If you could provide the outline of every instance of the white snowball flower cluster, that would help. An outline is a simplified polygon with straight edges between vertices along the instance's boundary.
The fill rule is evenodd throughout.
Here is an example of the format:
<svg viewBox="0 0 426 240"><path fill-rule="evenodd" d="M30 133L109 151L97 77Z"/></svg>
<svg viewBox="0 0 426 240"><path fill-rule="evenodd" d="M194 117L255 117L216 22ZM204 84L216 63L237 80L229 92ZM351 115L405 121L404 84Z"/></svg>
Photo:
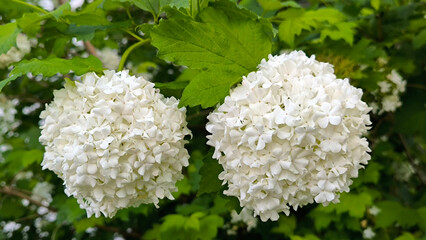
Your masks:
<svg viewBox="0 0 426 240"><path fill-rule="evenodd" d="M16 47L12 47L7 53L3 54L0 55L0 69L6 68L9 64L20 61L24 56L30 52L31 48L31 44L26 35L22 34L18 34L16 39L17 49Z"/></svg>
<svg viewBox="0 0 426 240"><path fill-rule="evenodd" d="M131 206L137 206L143 203L153 203L157 206L159 199L167 198L173 199L171 192L178 191L174 183L183 178L182 167L188 165L189 154L184 147L184 137L191 133L186 126L186 108L178 109L178 100L174 98L165 98L153 84L141 78L130 76L127 71L105 71L103 76L99 77L93 73L84 74L81 82L67 83L63 89L54 91L54 99L39 116L44 120L40 140L47 147L42 164L43 168L51 170L64 180L66 194L76 196L81 208L86 209L88 217L94 214L98 218L101 213L108 217L114 216L117 210Z"/></svg>
<svg viewBox="0 0 426 240"><path fill-rule="evenodd" d="M108 69L113 70L117 69L119 65L121 57L118 54L118 53L117 49L104 48L104 49L97 51L99 58L103 64L104 67Z"/></svg>
<svg viewBox="0 0 426 240"><path fill-rule="evenodd" d="M370 109L365 102L361 101L362 91L350 85L348 79L336 79L332 65L316 61L314 56L309 58L301 51L296 51L278 56L269 56L269 61L262 60L258 72L252 72L243 78L242 84L233 89L221 105L208 116L209 122L205 128L212 134L208 136L208 144L215 147L214 158L218 159L224 170L218 177L230 186L224 193L238 198L242 207L253 209L255 215L259 215L262 221L278 219L280 211L289 214L290 205L295 209L314 201L326 205L331 202L338 202L340 192L348 192L353 178L358 176L358 170L370 159L368 141L360 136L368 130L367 125L371 124L368 113Z"/></svg>
<svg viewBox="0 0 426 240"><path fill-rule="evenodd" d="M385 80L378 82L380 93L377 92L373 93L377 99L381 99L381 104L374 102L372 104L373 108L373 112L378 114L382 114L385 112L392 112L396 111L396 109L402 105L400 98L401 93L405 92L406 88L406 82L395 69L387 75Z"/></svg>

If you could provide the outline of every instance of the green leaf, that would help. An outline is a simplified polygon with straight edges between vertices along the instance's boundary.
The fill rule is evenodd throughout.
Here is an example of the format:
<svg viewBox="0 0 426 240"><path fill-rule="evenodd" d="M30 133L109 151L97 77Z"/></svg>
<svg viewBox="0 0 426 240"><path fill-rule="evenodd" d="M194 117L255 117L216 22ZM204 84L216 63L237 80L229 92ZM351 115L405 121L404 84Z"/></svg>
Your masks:
<svg viewBox="0 0 426 240"><path fill-rule="evenodd" d="M220 228L224 225L224 221L223 218L217 215L210 215L205 217L200 220L200 229L198 239L213 239L217 236L218 228Z"/></svg>
<svg viewBox="0 0 426 240"><path fill-rule="evenodd" d="M204 108L212 106L220 102L229 92L230 87L241 80L243 75L255 70L261 59L271 52L271 40L265 29L265 25L258 20L255 20L243 10L239 9L233 4L222 4L220 9L209 7L199 14L200 22L187 18L171 19L160 22L159 26L155 27L151 33L153 45L159 49L158 57L194 69L203 70L200 74L193 79L184 90L180 105L195 106L201 104Z"/></svg>
<svg viewBox="0 0 426 240"><path fill-rule="evenodd" d="M312 234L308 234L306 235L302 237L303 236L294 235L290 236L290 240L319 240L321 239L316 236Z"/></svg>
<svg viewBox="0 0 426 240"><path fill-rule="evenodd" d="M272 231L274 233L280 233L285 235L283 236L289 236L293 234L295 229L296 229L296 219L293 214L292 216L287 217L283 217L279 218L278 222L278 226L273 228Z"/></svg>
<svg viewBox="0 0 426 240"><path fill-rule="evenodd" d="M335 9L331 8L325 8L316 10L306 11L302 9L289 9L285 11L278 13L276 17L279 19L283 19L279 26L279 33L280 39L288 44L292 47L295 47L294 41L295 37L301 34L303 30L309 30L309 31L313 28L318 28L320 24L325 22L331 24L336 24L342 22L346 18L342 13Z"/></svg>
<svg viewBox="0 0 426 240"><path fill-rule="evenodd" d="M19 26L23 31L24 32L30 36L34 36L38 33L40 32L40 22L44 19L48 18L48 15L42 15L38 13L24 13L22 17L16 20Z"/></svg>
<svg viewBox="0 0 426 240"><path fill-rule="evenodd" d="M417 208L417 212L418 214L420 219L419 224L419 225L424 232L426 232L426 207L422 207L418 209Z"/></svg>
<svg viewBox="0 0 426 240"><path fill-rule="evenodd" d="M26 211L25 207L22 204L22 200L18 198L0 198L1 199L0 210L0 218L5 219L12 219L10 220L16 219L25 215Z"/></svg>
<svg viewBox="0 0 426 240"><path fill-rule="evenodd" d="M20 32L17 26L16 22L12 23L9 23L4 25L0 25L0 55L8 52L12 47L16 46L16 39L19 32Z"/></svg>
<svg viewBox="0 0 426 240"><path fill-rule="evenodd" d="M57 223L61 224L65 222L70 223L72 223L78 219L79 219L86 215L86 213L84 210L80 209L79 204L78 204L76 199L71 197L70 198L63 195L58 195L53 199L52 206L58 209L57 216L57 220L56 218Z"/></svg>
<svg viewBox="0 0 426 240"><path fill-rule="evenodd" d="M300 8L300 5L294 1L287 1L283 2L278 0L257 0L257 1L263 9L265 13L266 12L271 11L278 10L285 7Z"/></svg>
<svg viewBox="0 0 426 240"><path fill-rule="evenodd" d="M360 171L359 176L358 178L354 179L354 182L351 188L360 186L363 183L372 183L377 184L380 178L380 170L384 168L383 166L376 162L370 162L363 171Z"/></svg>
<svg viewBox="0 0 426 240"><path fill-rule="evenodd" d="M22 158L22 165L24 168L32 164L33 163L41 163L41 160L42 162L44 152L40 150L36 149L32 149L34 150L30 150L23 153Z"/></svg>
<svg viewBox="0 0 426 240"><path fill-rule="evenodd" d="M348 43L351 47L353 44L354 36L355 32L354 28L356 27L356 23L352 22L339 22L341 23L337 23L334 27L334 29L330 28L325 29L321 31L321 40L323 40L327 37L331 38L333 40L337 40L342 39Z"/></svg>
<svg viewBox="0 0 426 240"><path fill-rule="evenodd" d="M88 72L100 72L103 70L102 63L99 59L93 56L90 56L87 58L76 57L68 60L54 57L41 60L37 59L28 60L24 60L16 64L14 68L9 75L7 79L0 81L0 91L8 83L16 79L21 76L30 72L34 75L43 74L43 76L48 77L53 76L59 73L66 74L72 71L77 75L82 75Z"/></svg>
<svg viewBox="0 0 426 240"><path fill-rule="evenodd" d="M382 201L384 202L376 203L377 207L381 210L376 217L376 227L381 228L385 228L389 226L398 220L400 213L403 209L401 205L397 202L391 201Z"/></svg>
<svg viewBox="0 0 426 240"><path fill-rule="evenodd" d="M418 35L414 36L412 40L413 46L415 49L419 49L421 47L426 44L426 29L423 29Z"/></svg>
<svg viewBox="0 0 426 240"><path fill-rule="evenodd" d="M344 212L348 212L350 216L354 217L359 218L363 217L366 211L367 206L371 206L372 204L372 198L367 193L353 194L349 193L347 194L345 193L341 195L340 199L340 203L335 205L336 211L339 215L340 214Z"/></svg>
<svg viewBox="0 0 426 240"><path fill-rule="evenodd" d="M74 227L77 233L81 233L88 229L89 228L94 227L97 225L103 225L104 223L104 218L98 218L93 217L89 218L84 218L78 221L74 221L73 224Z"/></svg>
<svg viewBox="0 0 426 240"><path fill-rule="evenodd" d="M222 166L219 164L217 160L211 158L212 154L211 151L206 157L204 160L204 164L203 165L200 169L200 173L201 177L199 190L197 194L198 197L204 193L209 193L218 192L222 187L222 181L218 179L218 176L223 170Z"/></svg>
<svg viewBox="0 0 426 240"><path fill-rule="evenodd" d="M313 220L314 218L314 225L316 230L319 231L326 228L333 222L339 221L340 220L340 216L335 214L334 212L323 211L326 209L324 207L320 206L319 206L309 213L309 215Z"/></svg>
<svg viewBox="0 0 426 240"><path fill-rule="evenodd" d="M99 9L94 10L96 11L88 12L75 12L67 11L63 18L70 22L72 24L74 24L78 26L95 26L99 25L103 26L110 25L110 21L106 18L106 14L103 10Z"/></svg>
<svg viewBox="0 0 426 240"><path fill-rule="evenodd" d="M70 3L68 1L67 3L60 5L58 8L51 12L49 12L49 15L53 16L57 21L62 15L63 15L65 11L70 11L71 9Z"/></svg>
<svg viewBox="0 0 426 240"><path fill-rule="evenodd" d="M180 103L181 105L185 105L194 106L198 104L205 108L213 106L223 100L225 96L229 94L230 87L235 84L241 81L243 74L233 73L235 72L229 71L227 75L226 72L204 71L199 74L188 84L183 93Z"/></svg>
<svg viewBox="0 0 426 240"><path fill-rule="evenodd" d="M397 240L414 240L416 239L412 234L408 232L404 232L402 235L394 239Z"/></svg>
<svg viewBox="0 0 426 240"><path fill-rule="evenodd" d="M149 12L153 15L155 20L157 20L159 15L163 9L167 6L179 8L187 8L187 10L190 6L190 1L188 0L183 0L185 1L179 0L114 0L116 1L123 2L127 2L132 4L141 9Z"/></svg>
<svg viewBox="0 0 426 240"><path fill-rule="evenodd" d="M371 0L370 3L373 8L377 11L380 9L380 0Z"/></svg>

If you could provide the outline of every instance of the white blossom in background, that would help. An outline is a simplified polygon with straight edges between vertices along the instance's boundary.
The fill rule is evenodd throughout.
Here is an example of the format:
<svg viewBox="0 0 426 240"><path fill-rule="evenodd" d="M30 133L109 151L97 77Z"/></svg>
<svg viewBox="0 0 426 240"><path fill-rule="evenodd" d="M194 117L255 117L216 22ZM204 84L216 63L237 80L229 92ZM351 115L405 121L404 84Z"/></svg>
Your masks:
<svg viewBox="0 0 426 240"><path fill-rule="evenodd" d="M234 210L231 213L231 223L237 224L235 223L243 222L246 226L247 224L247 231L249 232L257 226L257 218L253 216L253 211L249 209L245 208L243 208L239 214Z"/></svg>
<svg viewBox="0 0 426 240"><path fill-rule="evenodd" d="M72 10L75 11L75 10L83 5L85 1L83 0L70 0L70 5Z"/></svg>
<svg viewBox="0 0 426 240"><path fill-rule="evenodd" d="M19 230L21 228L21 224L11 221L9 222L8 222L1 228L3 228L2 232L5 233L9 233Z"/></svg>
<svg viewBox="0 0 426 240"><path fill-rule="evenodd" d="M11 100L7 99L5 95L0 93L0 143L1 143L5 136L9 136L14 129L19 126L20 122L18 119L15 119L15 115L17 114L17 111L15 107L18 105L19 101L16 99Z"/></svg>
<svg viewBox="0 0 426 240"><path fill-rule="evenodd" d="M102 62L104 67L110 70L114 70L118 69L121 57L118 54L118 53L117 49L103 48L105 49L99 50L97 52L98 56L101 61Z"/></svg>
<svg viewBox="0 0 426 240"><path fill-rule="evenodd" d="M32 199L41 202L45 205L48 205L52 200L52 198L51 193L54 187L53 185L47 182L38 182L32 191Z"/></svg>
<svg viewBox="0 0 426 240"><path fill-rule="evenodd" d="M0 69L6 68L8 66L12 63L20 61L24 56L30 52L31 48L31 43L28 39L26 35L19 33L17 36L16 43L17 47L13 47L6 53L0 55Z"/></svg>
<svg viewBox="0 0 426 240"><path fill-rule="evenodd" d="M371 215L376 216L377 216L377 215L381 210L381 209L374 205L373 207L372 205L371 209L370 207L368 211Z"/></svg>
<svg viewBox="0 0 426 240"><path fill-rule="evenodd" d="M375 102L371 103L373 107L373 112L378 114L382 114L385 112L392 112L396 111L396 109L402 105L400 98L401 93L405 92L406 88L406 82L394 68L386 77L386 79L381 81L377 83L379 87L379 91L374 93L375 97L382 103L379 104Z"/></svg>
<svg viewBox="0 0 426 240"><path fill-rule="evenodd" d="M42 7L44 9L48 11L52 11L56 8L55 7L59 5L59 4L58 0L39 0L38 3L38 5Z"/></svg>
<svg viewBox="0 0 426 240"><path fill-rule="evenodd" d="M66 194L77 198L80 207L86 209L89 218L93 213L98 218L101 213L112 218L119 209L146 203L153 203L158 207L159 200L164 198L173 199L171 192L178 191L174 184L183 177L181 171L183 167L188 165L189 154L184 147L184 137L190 134L190 130L186 127L186 108L178 108L179 101L173 97L165 98L153 84L140 77L130 76L127 71L116 72L112 71L105 71L103 76L99 77L93 73L84 74L81 82L67 83L63 89L54 91L54 99L39 116L44 120L40 140L47 148L42 164L43 168L51 170L64 180Z"/></svg>
<svg viewBox="0 0 426 240"><path fill-rule="evenodd" d="M8 100L5 95L0 93L0 162L3 161L3 153L12 149L12 147L4 142L5 138L9 137L13 135L13 130L20 125L20 121L14 118L17 112L16 107L19 103L18 99Z"/></svg>
<svg viewBox="0 0 426 240"><path fill-rule="evenodd" d="M219 176L229 187L223 194L237 197L242 207L254 210L254 216L259 215L262 221L277 220L281 211L288 215L291 206L295 210L302 206L315 201L324 205L339 202L339 192L348 192L353 178L358 176L358 170L364 166L370 158L367 139L361 137L369 128L370 121L368 113L371 109L361 99L363 91L350 85L348 79L336 79L332 65L316 61L314 56L308 57L301 50L277 56L269 56L269 60L262 60L258 72L252 72L242 79L242 84L231 90L230 95L208 117L207 131L211 133L207 143L215 148L214 156L225 169Z"/></svg>
<svg viewBox="0 0 426 240"><path fill-rule="evenodd" d="M363 238L366 239L370 239L374 238L376 234L375 233L372 229L371 227L367 227L364 231L363 229Z"/></svg>

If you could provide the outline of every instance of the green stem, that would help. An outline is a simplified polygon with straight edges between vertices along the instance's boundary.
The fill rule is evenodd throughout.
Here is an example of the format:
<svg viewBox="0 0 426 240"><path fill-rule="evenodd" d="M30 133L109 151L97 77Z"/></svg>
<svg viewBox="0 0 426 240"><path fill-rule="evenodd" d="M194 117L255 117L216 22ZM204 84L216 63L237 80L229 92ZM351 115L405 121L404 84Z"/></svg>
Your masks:
<svg viewBox="0 0 426 240"><path fill-rule="evenodd" d="M134 21L128 8L126 8L126 12L130 20L133 25L136 25Z"/></svg>
<svg viewBox="0 0 426 240"><path fill-rule="evenodd" d="M146 39L141 41L140 41L134 44L128 48L126 50L123 54L119 64L118 71L122 71L124 67L125 62L128 56L134 49L143 45L150 42L152 40L150 39Z"/></svg>
<svg viewBox="0 0 426 240"><path fill-rule="evenodd" d="M134 33L126 29L124 29L125 32L132 36L140 41L144 41L144 39L143 39Z"/></svg>
<svg viewBox="0 0 426 240"><path fill-rule="evenodd" d="M12 1L26 6L42 13L46 14L50 13L45 10L39 7L33 5L29 3L21 1L22 0L10 0Z"/></svg>

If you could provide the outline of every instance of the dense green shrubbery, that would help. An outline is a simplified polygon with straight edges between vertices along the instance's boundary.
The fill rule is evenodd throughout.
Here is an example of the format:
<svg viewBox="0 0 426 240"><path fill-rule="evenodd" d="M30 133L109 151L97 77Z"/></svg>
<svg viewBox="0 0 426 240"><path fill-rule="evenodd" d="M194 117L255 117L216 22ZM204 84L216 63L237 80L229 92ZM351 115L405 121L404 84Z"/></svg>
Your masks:
<svg viewBox="0 0 426 240"><path fill-rule="evenodd" d="M424 81L426 52L426 4L421 1L397 0L280 1L276 0L101 0L87 1L80 7L66 1L0 0L0 239L106 239L123 237L130 239L394 239L402 240L426 239L426 85ZM224 195L222 191L228 188L217 177L223 169L212 156L213 149L206 145L206 116L229 94L229 90L270 54L277 55L299 49L321 61L333 64L337 78L349 78L352 85L364 90L363 100L373 108L370 117L373 124L367 135L372 158L350 187L350 192L341 194L340 203L323 206L315 203L291 212L288 217L281 213L279 220L263 222L241 207L237 198ZM114 218L88 218L75 199L65 195L63 181L52 172L40 167L45 149L39 142L40 113L53 98L53 90L62 88L65 81L78 80L78 76L90 72L102 73L105 68L116 70L129 69L130 73L152 81L162 94L180 99L180 106L186 106L188 126L193 135L186 147L190 155L189 166L183 169L184 178L177 183L178 191L172 194L176 200L161 200L157 209L153 204L120 210Z"/></svg>

